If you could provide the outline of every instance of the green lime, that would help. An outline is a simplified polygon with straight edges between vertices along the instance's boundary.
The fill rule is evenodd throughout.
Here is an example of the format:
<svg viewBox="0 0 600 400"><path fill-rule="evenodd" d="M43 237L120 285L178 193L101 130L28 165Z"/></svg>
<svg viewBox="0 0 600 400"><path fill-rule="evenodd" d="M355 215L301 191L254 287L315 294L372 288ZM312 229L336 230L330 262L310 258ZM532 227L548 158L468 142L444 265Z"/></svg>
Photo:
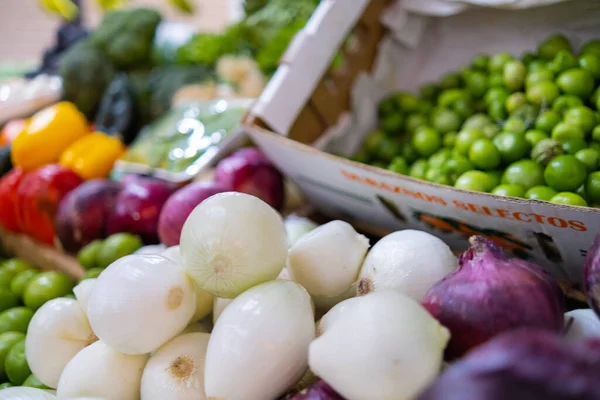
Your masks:
<svg viewBox="0 0 600 400"><path fill-rule="evenodd" d="M569 139L578 139L585 140L585 134L583 130L577 125L570 124L565 122L561 122L553 128L551 138L557 141L563 142Z"/></svg>
<svg viewBox="0 0 600 400"><path fill-rule="evenodd" d="M86 272L81 279L82 280L88 279L92 279L96 278L101 274L104 269L105 268L94 268L87 271Z"/></svg>
<svg viewBox="0 0 600 400"><path fill-rule="evenodd" d="M125 256L132 254L144 245L138 236L128 233L118 233L107 238L99 252L97 262L97 267L105 268L117 260Z"/></svg>
<svg viewBox="0 0 600 400"><path fill-rule="evenodd" d="M564 153L573 155L577 153L577 152L586 148L587 147L587 143L583 139L577 138L571 138L573 139L568 139L562 143L562 148L563 146Z"/></svg>
<svg viewBox="0 0 600 400"><path fill-rule="evenodd" d="M588 203L580 195L570 192L561 192L556 195L550 199L550 202L560 204L566 205L577 206L587 207Z"/></svg>
<svg viewBox="0 0 600 400"><path fill-rule="evenodd" d="M561 122L561 117L559 113L553 110L546 110L541 113L536 120L535 125L536 129L547 133L551 133L553 129L557 124Z"/></svg>
<svg viewBox="0 0 600 400"><path fill-rule="evenodd" d="M25 334L20 332L6 332L1 334L0 335L0 381L6 381L8 378L4 368L5 360L11 348L16 344L20 342L25 338Z"/></svg>
<svg viewBox="0 0 600 400"><path fill-rule="evenodd" d="M462 127L463 130L472 129L477 129L482 130L484 127L493 123L491 119L485 114L478 113L466 119Z"/></svg>
<svg viewBox="0 0 600 400"><path fill-rule="evenodd" d="M459 176L454 185L458 189L474 191L483 192L488 192L495 186L493 180L487 173L481 171L471 170L473 171L468 171Z"/></svg>
<svg viewBox="0 0 600 400"><path fill-rule="evenodd" d="M551 160L544 171L544 178L547 185L560 192L567 192L574 191L585 182L587 174L587 170L585 165L572 155L561 155Z"/></svg>
<svg viewBox="0 0 600 400"><path fill-rule="evenodd" d="M453 154L451 158L446 161L442 166L441 169L444 174L449 177L451 182L455 182L460 176L466 172L474 169L474 167L467 157L459 154Z"/></svg>
<svg viewBox="0 0 600 400"><path fill-rule="evenodd" d="M408 173L408 165L406 161L403 157L399 156L395 157L387 168L389 170L400 174L405 175Z"/></svg>
<svg viewBox="0 0 600 400"><path fill-rule="evenodd" d="M596 115L590 108L583 106L577 106L568 110L567 110L564 116L564 122L579 126L585 134L590 134L594 128L597 124Z"/></svg>
<svg viewBox="0 0 600 400"><path fill-rule="evenodd" d="M552 81L543 81L530 85L527 89L527 98L530 103L542 106L546 106L552 104L559 95L560 94L559 89Z"/></svg>
<svg viewBox="0 0 600 400"><path fill-rule="evenodd" d="M387 135L392 137L397 136L402 132L404 124L404 117L401 113L396 113L387 116L380 120L380 127L383 132Z"/></svg>
<svg viewBox="0 0 600 400"><path fill-rule="evenodd" d="M502 179L502 183L520 185L526 190L527 190L535 186L544 185L544 172L543 167L532 160L520 160L509 165L504 172Z"/></svg>
<svg viewBox="0 0 600 400"><path fill-rule="evenodd" d="M508 164L520 160L530 153L531 147L524 134L512 132L502 132L494 138L493 142L500 154L503 162Z"/></svg>
<svg viewBox="0 0 600 400"><path fill-rule="evenodd" d="M34 314L32 310L26 307L15 307L0 313L0 333L11 332L9 331L26 333L29 323Z"/></svg>
<svg viewBox="0 0 600 400"><path fill-rule="evenodd" d="M10 309L19 305L20 297L14 293L8 288L2 287L0 290L0 312Z"/></svg>
<svg viewBox="0 0 600 400"><path fill-rule="evenodd" d="M474 128L470 128L468 129L464 129L459 132L456 138L455 145L455 150L461 154L468 155L471 146L476 140L480 139L485 138L485 134L481 130Z"/></svg>
<svg viewBox="0 0 600 400"><path fill-rule="evenodd" d="M13 385L22 385L24 381L28 378L31 372L27 362L25 348L25 339L22 339L11 348L6 357L5 362L5 370L8 377Z"/></svg>
<svg viewBox="0 0 600 400"><path fill-rule="evenodd" d="M518 185L510 184L503 184L495 187L491 192L491 194L507 197L515 197L522 198L525 196L525 192L524 188Z"/></svg>
<svg viewBox="0 0 600 400"><path fill-rule="evenodd" d="M0 384L0 390L12 387L14 387L14 385L13 384L9 382L5 382L5 383Z"/></svg>
<svg viewBox="0 0 600 400"><path fill-rule="evenodd" d="M49 387L45 385L36 377L32 374L23 382L22 386L27 387L31 387L45 390L50 389Z"/></svg>
<svg viewBox="0 0 600 400"><path fill-rule="evenodd" d="M570 51L564 50L560 50L562 51L558 52L548 66L551 71L555 74L558 74L571 68L578 67L578 62Z"/></svg>
<svg viewBox="0 0 600 400"><path fill-rule="evenodd" d="M535 129L537 130L530 130L526 132L524 136L525 140L529 143L529 145L533 147L534 146L542 140L547 139L549 138L548 134L543 131L539 130Z"/></svg>
<svg viewBox="0 0 600 400"><path fill-rule="evenodd" d="M505 52L500 52L495 54L490 58L488 66L490 72L503 72L504 68L506 64L513 60L513 56L509 53Z"/></svg>
<svg viewBox="0 0 600 400"><path fill-rule="evenodd" d="M77 259L82 267L87 270L95 267L97 262L98 255L103 245L103 240L94 240L87 245L81 249L77 255Z"/></svg>
<svg viewBox="0 0 600 400"><path fill-rule="evenodd" d="M474 141L469 150L469 160L478 168L484 170L491 170L497 168L501 162L501 155L491 139L481 138Z"/></svg>
<svg viewBox="0 0 600 400"><path fill-rule="evenodd" d="M574 156L585 165L589 172L597 171L600 158L600 152L594 149L590 148L586 148L578 151Z"/></svg>
<svg viewBox="0 0 600 400"><path fill-rule="evenodd" d="M588 71L596 80L600 79L600 54L586 53L588 54L582 54L579 58L578 62L580 67Z"/></svg>
<svg viewBox="0 0 600 400"><path fill-rule="evenodd" d="M572 52L572 48L568 39L563 35L557 34L548 38L539 45L537 53L540 58L547 60L551 60L562 50Z"/></svg>
<svg viewBox="0 0 600 400"><path fill-rule="evenodd" d="M26 287L23 298L25 305L31 309L36 310L48 301L58 297L61 297L71 292L74 286L74 282L64 273L56 271L50 271L46 272L43 272L33 278Z"/></svg>
<svg viewBox="0 0 600 400"><path fill-rule="evenodd" d="M430 156L434 153L441 147L442 141L441 135L435 130L431 128L427 127L420 127L414 134L412 140L412 144L420 155L426 157Z"/></svg>
<svg viewBox="0 0 600 400"><path fill-rule="evenodd" d="M419 179L425 179L426 174L429 167L428 164L427 160L421 159L413 163L409 170L409 176Z"/></svg>
<svg viewBox="0 0 600 400"><path fill-rule="evenodd" d="M523 105L526 104L526 97L524 93L522 92L517 92L513 93L506 99L505 106L506 109L509 114L513 112Z"/></svg>
<svg viewBox="0 0 600 400"><path fill-rule="evenodd" d="M564 93L577 96L583 99L587 99L591 95L595 88L594 83L594 78L588 70L581 68L572 68L560 74L557 79L557 85Z"/></svg>
<svg viewBox="0 0 600 400"><path fill-rule="evenodd" d="M550 201L552 197L553 197L558 193L550 187L544 186L536 186L529 189L525 194L525 198L532 200L537 200Z"/></svg>
<svg viewBox="0 0 600 400"><path fill-rule="evenodd" d="M33 277L37 276L40 272L36 270L27 270L18 274L12 281L10 287L11 291L18 296L22 297L26 287L30 281Z"/></svg>
<svg viewBox="0 0 600 400"><path fill-rule="evenodd" d="M546 68L542 68L536 71L532 72L527 75L526 82L526 87L528 88L542 82L552 82L554 78L554 74L550 70Z"/></svg>
<svg viewBox="0 0 600 400"><path fill-rule="evenodd" d="M504 84L506 88L513 92L517 91L523 87L527 72L527 70L525 66L522 62L517 60L507 62L504 66L503 71Z"/></svg>

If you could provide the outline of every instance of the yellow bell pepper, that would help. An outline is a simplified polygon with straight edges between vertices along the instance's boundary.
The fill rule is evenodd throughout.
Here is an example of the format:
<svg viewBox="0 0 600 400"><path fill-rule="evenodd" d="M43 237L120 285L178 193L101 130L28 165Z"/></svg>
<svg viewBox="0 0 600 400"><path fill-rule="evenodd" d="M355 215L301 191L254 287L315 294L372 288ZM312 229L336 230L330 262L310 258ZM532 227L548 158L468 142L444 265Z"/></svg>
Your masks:
<svg viewBox="0 0 600 400"><path fill-rule="evenodd" d="M78 110L74 104L67 102L61 102L40 111L31 117L22 133L18 135L12 143L11 154L13 165L21 168L27 172L58 161L60 156L73 142L90 133L90 129L84 115Z"/></svg>
<svg viewBox="0 0 600 400"><path fill-rule="evenodd" d="M99 132L95 132L85 136L74 143L64 151L60 158L60 164L74 171L85 180L101 178L107 178L114 164L124 153L126 149L124 144L118 139Z"/></svg>

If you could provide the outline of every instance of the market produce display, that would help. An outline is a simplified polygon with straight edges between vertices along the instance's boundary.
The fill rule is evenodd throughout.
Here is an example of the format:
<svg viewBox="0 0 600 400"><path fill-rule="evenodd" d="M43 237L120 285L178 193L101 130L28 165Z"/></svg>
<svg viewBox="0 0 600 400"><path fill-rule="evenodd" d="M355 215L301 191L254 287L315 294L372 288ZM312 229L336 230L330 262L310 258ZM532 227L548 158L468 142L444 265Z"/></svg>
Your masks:
<svg viewBox="0 0 600 400"><path fill-rule="evenodd" d="M419 96L403 92L394 94L379 103L380 128L368 134L361 149L352 159L416 178L461 189L577 206L596 206L600 204L599 180L600 158L600 86L600 61L599 40L589 41L576 52L565 36L555 35L542 42L535 52L516 58L507 53L479 56L458 72L446 75L437 83L423 86Z"/></svg>

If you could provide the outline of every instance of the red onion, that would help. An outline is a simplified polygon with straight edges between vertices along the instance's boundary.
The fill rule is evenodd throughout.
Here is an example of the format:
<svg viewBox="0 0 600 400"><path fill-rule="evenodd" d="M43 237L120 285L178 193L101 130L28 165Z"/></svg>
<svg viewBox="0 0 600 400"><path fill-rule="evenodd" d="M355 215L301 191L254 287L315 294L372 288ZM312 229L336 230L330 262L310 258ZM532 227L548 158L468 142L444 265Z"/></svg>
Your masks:
<svg viewBox="0 0 600 400"><path fill-rule="evenodd" d="M232 191L240 192L256 196L279 211L284 205L285 192L283 176L260 150L255 148L245 148L222 160L217 166L215 173L215 181L226 186Z"/></svg>
<svg viewBox="0 0 600 400"><path fill-rule="evenodd" d="M180 189L171 196L165 204L161 212L158 224L158 231L161 242L168 247L179 245L181 231L186 220L196 206L206 199L218 193L227 191L226 187L217 183L209 182L195 182Z"/></svg>
<svg viewBox="0 0 600 400"><path fill-rule="evenodd" d="M516 258L509 258L498 245L480 236L470 237L471 248L459 257L459 268L448 275L429 290L422 301L422 305L442 324L451 331L451 338L446 355L449 360L461 356L468 350L503 332L522 327L540 328L556 332L563 331L564 298L559 286L554 279L539 266Z"/></svg>
<svg viewBox="0 0 600 400"><path fill-rule="evenodd" d="M115 206L117 196L121 189L120 184L109 180L98 179L85 182L68 194L61 202L55 219L57 235L62 246L66 251L74 253L94 240L106 238L106 227L108 216Z"/></svg>
<svg viewBox="0 0 600 400"><path fill-rule="evenodd" d="M298 393L286 398L286 400L344 400L344 398L340 395L330 386L322 380L320 380Z"/></svg>
<svg viewBox="0 0 600 400"><path fill-rule="evenodd" d="M587 253L584 265L584 278L583 282L584 290L587 295L587 299L590 306L599 317L600 315L600 234L598 234Z"/></svg>
<svg viewBox="0 0 600 400"><path fill-rule="evenodd" d="M521 329L505 333L468 353L465 358L452 365L417 400L525 400L535 399L554 400L600 400L600 355L598 338L575 344L568 344L558 335L547 331L532 329Z"/></svg>
<svg viewBox="0 0 600 400"><path fill-rule="evenodd" d="M163 206L167 200L176 188L173 184L153 178L143 177L138 177L134 179L127 180L125 186L117 198L116 205L108 219L107 232L110 235L121 232L126 232L139 235L143 240L145 244L154 244L158 242L158 236L157 232L159 216Z"/></svg>

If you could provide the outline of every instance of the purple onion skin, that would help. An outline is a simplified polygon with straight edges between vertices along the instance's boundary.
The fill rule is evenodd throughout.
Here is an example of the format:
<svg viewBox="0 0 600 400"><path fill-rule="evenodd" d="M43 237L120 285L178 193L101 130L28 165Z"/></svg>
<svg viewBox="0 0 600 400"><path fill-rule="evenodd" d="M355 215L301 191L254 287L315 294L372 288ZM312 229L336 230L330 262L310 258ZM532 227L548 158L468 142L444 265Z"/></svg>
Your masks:
<svg viewBox="0 0 600 400"><path fill-rule="evenodd" d="M108 219L108 223L107 230L109 235L121 232L126 232L139 235L145 244L155 244L159 242L157 232L159 216L163 206L176 189L175 185L158 179L145 177L138 177L134 179L127 180L125 186L117 198L115 207Z"/></svg>
<svg viewBox="0 0 600 400"><path fill-rule="evenodd" d="M587 296L588 304L600 318L600 233L595 238L593 243L587 253L584 265L584 277L583 282L584 290Z"/></svg>
<svg viewBox="0 0 600 400"><path fill-rule="evenodd" d="M469 350L489 340L500 333L522 327L545 329L552 332L561 332L564 324L563 315L565 310L563 293L555 280L539 266L516 258L508 258L503 249L486 238L475 236L470 238L471 247L459 257L459 268L451 273L431 288L422 301L422 305L443 325L451 331L451 338L446 351L446 358L450 360L460 357Z"/></svg>
<svg viewBox="0 0 600 400"><path fill-rule="evenodd" d="M532 329L521 329L503 334L470 352L463 359L450 366L417 400L526 400L534 399L555 400L600 400L600 353L596 343L588 343L584 342L571 345L563 341L561 336L547 331Z"/></svg>
<svg viewBox="0 0 600 400"><path fill-rule="evenodd" d="M102 179L98 179L85 182L69 193L61 200L55 220L56 232L64 251L75 253L94 240L105 238L107 234L106 223L109 215L115 205L117 196L121 190L121 185L113 181Z"/></svg>
<svg viewBox="0 0 600 400"><path fill-rule="evenodd" d="M215 178L216 182L226 186L233 191L240 192L256 196L277 210L281 210L284 204L285 196L285 189L283 176L260 150L255 148L246 148L238 151L221 161L217 166L215 173Z"/></svg>
<svg viewBox="0 0 600 400"><path fill-rule="evenodd" d="M342 396L337 393L334 389L322 380L320 380L315 383L307 388L298 393L295 394L290 397L286 397L285 400L345 400Z"/></svg>
<svg viewBox="0 0 600 400"><path fill-rule="evenodd" d="M224 192L229 189L221 184L210 182L195 182L180 189L169 198L162 209L158 224L158 230L160 241L165 245L169 247L179 245L181 232L184 224L188 217L197 205L206 199L216 194Z"/></svg>

